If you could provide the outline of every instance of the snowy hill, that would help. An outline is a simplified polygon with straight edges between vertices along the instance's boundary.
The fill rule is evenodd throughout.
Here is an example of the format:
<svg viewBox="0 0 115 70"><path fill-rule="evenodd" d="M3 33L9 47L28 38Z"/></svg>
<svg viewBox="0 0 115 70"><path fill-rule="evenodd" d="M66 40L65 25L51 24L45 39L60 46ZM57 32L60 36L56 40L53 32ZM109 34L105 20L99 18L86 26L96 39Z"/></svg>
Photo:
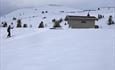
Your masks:
<svg viewBox="0 0 115 70"><path fill-rule="evenodd" d="M113 17L114 22L115 20L115 12L114 8L109 9L105 8L101 8L100 10L94 10L90 11L90 14L91 15L97 17L99 13L100 14L104 15L104 18L99 20L100 21L96 21L96 25L100 25L100 29L69 29L67 24L67 26L64 25L65 21L61 22L62 29L48 29L53 26L52 21L52 19L60 19L60 18L64 19L66 15L87 15L88 11L90 10L79 10L59 5L51 5L47 6L42 6L35 8L27 8L19 9L8 14L0 18L0 23L4 21L6 21L9 25L12 21L16 26L16 21L17 19L21 19L23 24L33 25L32 26L32 28L28 27L29 28L15 28L11 30L11 33L12 37L8 38L7 37L7 28L0 28L0 70L115 70L115 65L114 61L115 55L115 24L108 26L107 23L108 18L111 14ZM43 22L48 25L44 28L38 29L38 25L42 20ZM15 16L16 20L12 20Z"/></svg>
<svg viewBox="0 0 115 70"><path fill-rule="evenodd" d="M93 29L85 30L87 29L79 30L75 30L77 29L71 30L73 29L63 30L58 30L40 29L41 30L28 28L26 29L14 29L13 33L13 37L9 38L5 38L6 32L5 28L1 30L1 46L0 50L1 62L1 70L114 70L114 60L115 54L114 56L115 50L115 30L110 29L97 30Z"/></svg>
<svg viewBox="0 0 115 70"><path fill-rule="evenodd" d="M0 22L6 21L9 25L12 21L15 25L16 23L16 21L12 20L14 17L18 19L21 19L23 24L26 24L31 25L36 28L37 28L39 23L42 21L46 24L48 25L48 29L50 27L52 27L52 19L60 19L60 18L64 19L66 16L67 15L74 15L81 16L79 15L85 16L87 15L89 11L87 10L80 10L73 8L63 6L59 5L43 5L45 6L40 6L36 8L27 8L19 9L6 15L2 17L1 16L1 20ZM112 15L113 17L114 22L115 20L115 15L114 11L115 13L115 8L108 8L110 9L106 8L100 8L100 10L95 9L90 11L90 15L93 16L94 16L98 17L98 14L104 15L104 18L96 22L97 26L98 24L100 28L104 28L105 29L110 28L108 29L113 28L111 29L115 28L115 24L110 26L107 25L109 16ZM65 20L63 23L62 21L62 26L64 22L65 24Z"/></svg>
<svg viewBox="0 0 115 70"><path fill-rule="evenodd" d="M50 5L46 6L48 5L44 6L41 6L36 8L28 8L20 9L10 13L7 15L3 17L1 17L2 22L3 21L7 21L9 23L13 22L12 18L13 20L13 16L14 17L18 19L22 19L22 23L32 24L34 26L38 26L38 24L42 21L43 21L48 24L51 23L52 23L52 19L56 18L55 19L65 18L66 15L68 14L68 15L72 13L74 13L78 11L80 11L73 8L70 8L62 6L59 6L55 5L57 6ZM45 13L46 11L48 13ZM16 23L15 20L14 23ZM44 13L42 13L43 11ZM45 16L45 20L44 18Z"/></svg>

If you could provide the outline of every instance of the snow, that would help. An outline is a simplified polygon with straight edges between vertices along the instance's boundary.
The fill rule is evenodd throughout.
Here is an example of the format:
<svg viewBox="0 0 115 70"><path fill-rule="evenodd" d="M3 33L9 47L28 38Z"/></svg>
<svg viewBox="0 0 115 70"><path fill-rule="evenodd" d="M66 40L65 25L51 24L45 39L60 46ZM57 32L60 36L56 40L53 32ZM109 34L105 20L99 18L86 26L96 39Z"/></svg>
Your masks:
<svg viewBox="0 0 115 70"><path fill-rule="evenodd" d="M91 11L90 11L90 15L98 17L96 15L101 14L105 16L104 18L99 20L100 21L96 21L96 25L98 25L101 27L98 29L92 29L94 28L88 29L69 29L67 24L66 26L63 24L67 22L65 21L64 20L61 24L62 28L60 29L49 29L53 26L52 19L60 19L60 18L64 19L66 15L76 15L81 16L79 15L86 16L89 11L85 11L67 7L63 6L39 6L41 7L33 8L27 8L19 9L8 14L2 17L0 17L0 23L5 20L9 25L12 21L16 27L16 21L11 19L14 17L18 18L16 19L21 19L23 24L33 25L32 26L32 28L28 27L29 28L15 28L11 30L12 37L10 38L6 38L7 32L6 28L4 28L0 27L0 70L115 70L115 24L111 25L107 25L108 18L111 14L113 17L114 22L115 20L115 8L110 9L106 8L101 8L101 10ZM38 25L42 20L43 22L48 25L44 28L38 29ZM48 11L48 13L42 14L40 13L43 11ZM44 20L43 17L48 17ZM65 12L60 12L60 11L64 11Z"/></svg>
<svg viewBox="0 0 115 70"><path fill-rule="evenodd" d="M98 29L97 30L93 29L86 30L86 29L77 30L75 29L59 30L41 29L32 29L30 28L26 29L16 29L12 32L15 32L15 35L12 37L7 39L4 37L6 29L1 29L1 32L4 34L1 34L1 49L0 47L1 53L1 70L85 70L114 70L115 44L115 30L111 29L106 29L102 30Z"/></svg>
<svg viewBox="0 0 115 70"><path fill-rule="evenodd" d="M47 27L49 28L53 26L52 22L52 18L53 20L54 18L58 20L58 19L63 18L61 19L65 19L65 18L67 15L86 16L88 13L89 12L91 16L93 16L97 17L98 15L99 14L104 15L104 18L100 20L96 21L96 25L99 25L100 29L115 29L115 24L113 25L107 25L109 16L112 15L114 23L115 21L115 8L108 8L110 9L106 8L100 8L100 10L94 9L94 11L85 11L69 7L62 6L58 5L60 6L51 6L43 5L45 6L41 6L34 8L36 7L32 8L25 8L19 9L8 14L4 16L0 17L1 20L0 23L4 21L5 21L9 24L13 22L15 26L17 22L15 21L17 20L12 20L14 16L15 17L18 19L21 19L22 20L22 24L28 24L29 27L31 25L35 28L37 28L40 22L42 21L49 26ZM46 13L42 14L42 11L46 11L49 13ZM61 23L63 24L66 22L64 21ZM43 18L46 17L45 19Z"/></svg>

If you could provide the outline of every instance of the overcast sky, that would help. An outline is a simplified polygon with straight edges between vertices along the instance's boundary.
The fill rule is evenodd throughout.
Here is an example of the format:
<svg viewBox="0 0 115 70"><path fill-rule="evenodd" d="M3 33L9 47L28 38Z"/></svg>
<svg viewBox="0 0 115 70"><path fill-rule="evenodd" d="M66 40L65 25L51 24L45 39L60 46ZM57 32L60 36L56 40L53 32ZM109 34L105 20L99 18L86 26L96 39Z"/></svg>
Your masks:
<svg viewBox="0 0 115 70"><path fill-rule="evenodd" d="M1 15L5 15L5 14L10 12L16 9L26 7L35 7L40 5L53 4L59 4L72 7L77 8L83 9L81 8L85 9L86 8L93 8L107 6L115 6L115 0L0 0L0 17Z"/></svg>

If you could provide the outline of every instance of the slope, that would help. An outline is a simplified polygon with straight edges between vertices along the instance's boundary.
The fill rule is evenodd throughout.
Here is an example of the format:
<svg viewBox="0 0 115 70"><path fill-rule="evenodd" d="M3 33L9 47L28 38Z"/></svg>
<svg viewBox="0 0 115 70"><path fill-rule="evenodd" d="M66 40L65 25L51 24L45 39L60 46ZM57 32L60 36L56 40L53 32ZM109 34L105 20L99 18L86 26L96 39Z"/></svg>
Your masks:
<svg viewBox="0 0 115 70"><path fill-rule="evenodd" d="M58 30L40 29L41 30L33 29L16 29L13 31L15 34L15 36L11 38L7 39L4 39L4 34L1 35L1 49L0 47L1 52L0 57L1 55L1 70L114 70L115 45L114 41L115 43L114 37L115 39L115 30L107 30L109 29L101 30L96 30L92 29L86 30L85 29L81 30L70 30L72 29L64 30ZM4 32L6 30L2 29L1 32Z"/></svg>

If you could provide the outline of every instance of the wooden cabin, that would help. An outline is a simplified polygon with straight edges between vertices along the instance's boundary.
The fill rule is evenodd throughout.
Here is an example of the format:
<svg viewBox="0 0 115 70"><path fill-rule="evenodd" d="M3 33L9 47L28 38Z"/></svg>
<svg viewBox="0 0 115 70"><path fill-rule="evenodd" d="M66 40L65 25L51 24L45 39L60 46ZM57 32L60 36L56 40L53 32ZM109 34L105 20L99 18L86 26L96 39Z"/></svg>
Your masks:
<svg viewBox="0 0 115 70"><path fill-rule="evenodd" d="M70 28L95 28L95 21L98 20L95 16L66 16L65 20L68 22Z"/></svg>

